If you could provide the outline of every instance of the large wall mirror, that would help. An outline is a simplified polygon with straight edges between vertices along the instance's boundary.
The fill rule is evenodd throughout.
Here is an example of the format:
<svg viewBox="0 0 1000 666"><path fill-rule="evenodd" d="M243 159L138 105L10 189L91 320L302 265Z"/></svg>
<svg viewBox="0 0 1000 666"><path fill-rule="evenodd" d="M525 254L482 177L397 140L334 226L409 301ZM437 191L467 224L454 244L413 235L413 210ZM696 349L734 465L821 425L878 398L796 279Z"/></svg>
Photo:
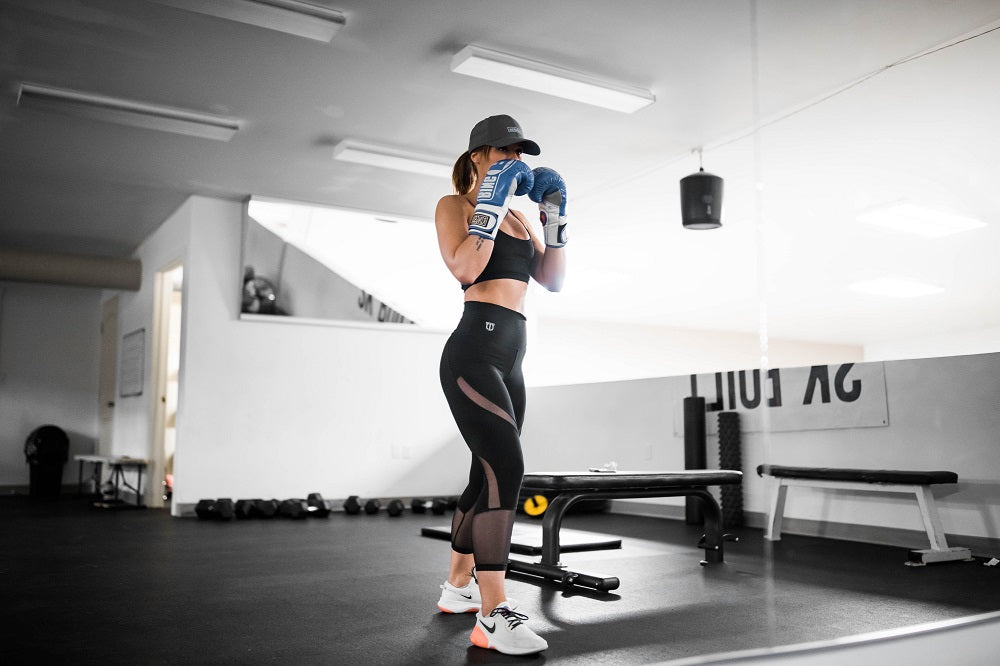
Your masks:
<svg viewBox="0 0 1000 666"><path fill-rule="evenodd" d="M570 160L571 146L558 144L528 164L541 167L551 155L570 185L570 268L563 293L531 295L532 321L562 322L559 334L580 340L580 350L619 335L624 328L643 329L645 343L657 337L666 345L720 349L759 337L762 357L779 344L797 345L802 359L814 348L818 362L853 362L1000 351L1000 269L1000 206L996 193L1000 94L986 85L973 63L990 61L997 55L1000 32L965 35L886 67L883 53L857 54L871 64L845 63L840 87L817 89L812 99L781 97L782 77L817 66L818 62L788 63L777 59L778 23L763 17L752 25L758 47L733 104L743 110L742 122L729 135L710 137L696 150L623 161L616 150L600 157L614 169L599 183ZM415 218L253 197L248 201L244 239L244 313L449 329L461 313L461 292L439 257L429 205ZM721 229L694 231L682 228L678 182L701 167L725 180ZM694 370L716 370L732 366L724 359ZM449 187L443 178L433 189L445 193ZM429 189L423 180L406 188ZM530 201L515 204L529 214Z"/></svg>
<svg viewBox="0 0 1000 666"><path fill-rule="evenodd" d="M461 302L438 253L431 221L289 201L252 197L246 201L243 232L241 314L250 316L271 315L362 324L381 324L444 328L454 323Z"/></svg>

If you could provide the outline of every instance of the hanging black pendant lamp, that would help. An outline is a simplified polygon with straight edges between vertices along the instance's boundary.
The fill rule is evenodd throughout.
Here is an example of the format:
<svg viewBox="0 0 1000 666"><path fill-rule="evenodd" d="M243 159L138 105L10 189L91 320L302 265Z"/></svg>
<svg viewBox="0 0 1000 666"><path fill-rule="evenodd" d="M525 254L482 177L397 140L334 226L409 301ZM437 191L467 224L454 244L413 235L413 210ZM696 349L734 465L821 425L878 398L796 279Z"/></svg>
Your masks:
<svg viewBox="0 0 1000 666"><path fill-rule="evenodd" d="M713 229L721 226L721 210L723 195L723 178L707 173L700 164L699 172L686 176L680 180L682 219L682 223L685 228L698 230L705 229ZM699 150L699 163L701 160L701 150Z"/></svg>

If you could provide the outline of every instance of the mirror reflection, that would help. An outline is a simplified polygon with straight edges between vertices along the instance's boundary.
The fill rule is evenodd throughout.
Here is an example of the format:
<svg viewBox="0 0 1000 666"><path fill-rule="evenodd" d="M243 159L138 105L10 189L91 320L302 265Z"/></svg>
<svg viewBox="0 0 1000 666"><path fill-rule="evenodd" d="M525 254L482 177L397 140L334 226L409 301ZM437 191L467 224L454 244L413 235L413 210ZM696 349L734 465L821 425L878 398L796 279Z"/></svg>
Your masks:
<svg viewBox="0 0 1000 666"><path fill-rule="evenodd" d="M254 197L248 201L244 225L242 314L275 315L365 323L414 325L434 328L450 325L461 299L441 297L449 292L448 276L442 273L436 246L426 241L433 228L429 221Z"/></svg>

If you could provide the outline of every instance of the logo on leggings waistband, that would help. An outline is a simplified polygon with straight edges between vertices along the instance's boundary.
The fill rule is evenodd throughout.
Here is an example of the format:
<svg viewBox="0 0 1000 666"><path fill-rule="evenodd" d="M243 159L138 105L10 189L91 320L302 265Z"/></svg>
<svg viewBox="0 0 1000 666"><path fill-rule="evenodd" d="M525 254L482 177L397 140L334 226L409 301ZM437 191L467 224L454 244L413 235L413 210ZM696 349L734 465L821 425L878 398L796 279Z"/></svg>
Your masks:
<svg viewBox="0 0 1000 666"><path fill-rule="evenodd" d="M495 323L487 321L485 324L486 330L491 332L494 331L495 327Z"/></svg>

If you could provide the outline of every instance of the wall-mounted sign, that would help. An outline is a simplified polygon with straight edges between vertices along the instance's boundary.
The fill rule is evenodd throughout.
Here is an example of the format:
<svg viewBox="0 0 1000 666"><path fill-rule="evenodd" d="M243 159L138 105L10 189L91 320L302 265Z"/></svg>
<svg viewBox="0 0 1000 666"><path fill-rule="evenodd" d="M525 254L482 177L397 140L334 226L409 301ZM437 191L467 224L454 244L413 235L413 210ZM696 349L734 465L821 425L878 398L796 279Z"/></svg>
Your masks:
<svg viewBox="0 0 1000 666"><path fill-rule="evenodd" d="M143 391L145 353L144 348L145 329L139 329L123 336L121 355L119 390L121 397L140 396Z"/></svg>
<svg viewBox="0 0 1000 666"><path fill-rule="evenodd" d="M715 423L713 412L734 411L740 414L741 430L749 432L810 430L888 426L888 417L884 363L821 365L808 367L771 369L764 373L759 369L691 375L691 395L705 397L707 414L706 425L711 433Z"/></svg>

